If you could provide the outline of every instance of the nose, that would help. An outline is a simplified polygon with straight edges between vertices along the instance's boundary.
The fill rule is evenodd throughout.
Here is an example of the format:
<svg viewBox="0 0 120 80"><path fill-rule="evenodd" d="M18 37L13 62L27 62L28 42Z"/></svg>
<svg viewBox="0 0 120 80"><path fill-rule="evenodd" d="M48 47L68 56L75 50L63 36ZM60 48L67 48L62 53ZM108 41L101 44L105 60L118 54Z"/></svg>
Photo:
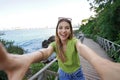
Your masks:
<svg viewBox="0 0 120 80"><path fill-rule="evenodd" d="M63 27L62 32L66 32L66 28L65 30Z"/></svg>

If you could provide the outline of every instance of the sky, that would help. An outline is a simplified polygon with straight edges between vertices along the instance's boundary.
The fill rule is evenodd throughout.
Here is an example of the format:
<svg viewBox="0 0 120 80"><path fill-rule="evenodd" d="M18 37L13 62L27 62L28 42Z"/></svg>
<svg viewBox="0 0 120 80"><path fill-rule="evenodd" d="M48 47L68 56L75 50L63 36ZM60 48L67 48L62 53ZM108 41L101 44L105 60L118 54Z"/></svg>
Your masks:
<svg viewBox="0 0 120 80"><path fill-rule="evenodd" d="M58 20L58 17L65 17L72 18L72 24L75 25L81 24L81 20L89 18L92 15L94 15L94 12L90 11L90 6L88 1L86 0L0 0L0 30L8 29L23 28L55 28Z"/></svg>

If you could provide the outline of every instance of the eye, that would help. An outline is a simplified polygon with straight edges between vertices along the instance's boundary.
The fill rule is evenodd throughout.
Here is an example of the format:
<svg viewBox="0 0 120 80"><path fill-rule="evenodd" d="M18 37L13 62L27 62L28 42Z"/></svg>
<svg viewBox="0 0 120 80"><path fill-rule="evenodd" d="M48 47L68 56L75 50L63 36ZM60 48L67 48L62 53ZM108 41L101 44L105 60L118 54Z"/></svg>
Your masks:
<svg viewBox="0 0 120 80"><path fill-rule="evenodd" d="M66 26L65 29L70 29L70 27L68 26Z"/></svg>
<svg viewBox="0 0 120 80"><path fill-rule="evenodd" d="M62 26L58 26L58 29L62 29L63 27Z"/></svg>

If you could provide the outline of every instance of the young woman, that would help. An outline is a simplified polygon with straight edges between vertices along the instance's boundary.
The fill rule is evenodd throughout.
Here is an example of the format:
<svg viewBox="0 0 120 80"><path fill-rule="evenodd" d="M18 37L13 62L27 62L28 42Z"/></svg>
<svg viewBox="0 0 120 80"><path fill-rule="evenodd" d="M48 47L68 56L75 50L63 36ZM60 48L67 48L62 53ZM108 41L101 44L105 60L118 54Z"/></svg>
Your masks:
<svg viewBox="0 0 120 80"><path fill-rule="evenodd" d="M76 38L73 38L73 32L71 22L70 20L63 18L62 20L61 18L58 22L56 29L56 41L50 44L50 45L56 53L57 54L58 64L60 69L59 70L59 79L62 80L85 80L84 75L83 77L83 73L81 69L80 61L77 48L78 48L77 43L78 45L77 40Z"/></svg>
<svg viewBox="0 0 120 80"><path fill-rule="evenodd" d="M120 75L119 77L120 71L120 64L118 63L114 63L105 59L104 59L99 56L92 50L80 42L75 37L74 39L73 34L71 22L70 20L66 18L61 18L63 19L59 19L56 29L56 37L55 42L53 42L47 47L49 48L42 49L38 51L31 53L32 54L18 55L8 54L4 47L0 43L0 69L5 71L7 73L9 80L22 80L23 77L30 65L31 64L35 62L40 61L44 59L46 59L55 51L57 56L59 68L59 79L62 80L85 80L83 73L81 69L80 60L78 55L80 54L83 57L91 63L99 74L101 78L101 79L106 80L120 80Z"/></svg>

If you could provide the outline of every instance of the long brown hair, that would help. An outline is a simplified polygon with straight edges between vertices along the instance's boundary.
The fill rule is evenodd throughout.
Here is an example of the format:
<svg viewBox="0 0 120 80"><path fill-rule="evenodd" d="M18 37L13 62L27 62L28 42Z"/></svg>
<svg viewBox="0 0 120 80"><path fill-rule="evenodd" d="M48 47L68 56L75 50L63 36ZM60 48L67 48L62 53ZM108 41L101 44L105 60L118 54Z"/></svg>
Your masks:
<svg viewBox="0 0 120 80"><path fill-rule="evenodd" d="M64 52L63 49L63 45L59 37L57 31L58 33L58 27L60 23L64 21L68 23L69 23L70 27L71 34L69 35L68 39L72 39L73 35L73 33L71 21L66 18L63 18L59 20L58 21L56 29L56 35L55 39L56 43L57 47L56 45L58 52L58 58L61 59L62 62L65 62L66 61L66 57Z"/></svg>

